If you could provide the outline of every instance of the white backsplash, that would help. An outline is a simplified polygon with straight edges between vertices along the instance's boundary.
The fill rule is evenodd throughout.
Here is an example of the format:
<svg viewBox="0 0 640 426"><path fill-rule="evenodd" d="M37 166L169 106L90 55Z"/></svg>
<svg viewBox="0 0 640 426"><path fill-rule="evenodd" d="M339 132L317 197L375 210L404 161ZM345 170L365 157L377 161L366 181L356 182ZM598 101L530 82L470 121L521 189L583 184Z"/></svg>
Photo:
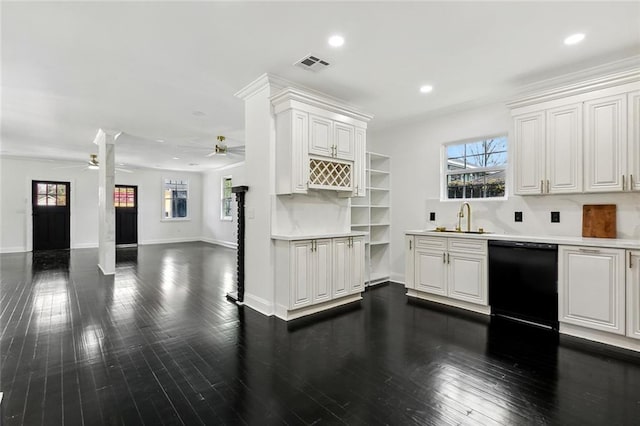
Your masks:
<svg viewBox="0 0 640 426"><path fill-rule="evenodd" d="M272 234L285 235L298 235L342 233L350 231L350 219L349 198L339 198L335 191L309 191L309 194L277 195L272 197Z"/></svg>
<svg viewBox="0 0 640 426"><path fill-rule="evenodd" d="M498 201L478 200L471 200L472 214L472 227L475 231L480 227L489 232L518 235L548 235L580 237L582 232L582 205L587 204L615 204L617 208L617 228L618 238L629 239L640 239L640 194L629 194L601 194L526 196L512 196L507 200ZM457 217L462 201L447 201L443 202L438 199L428 199L425 204L425 229L431 229L438 225L453 229L457 224ZM550 223L550 211L560 211L560 223ZM514 214L517 210L523 212L523 222L514 222ZM436 221L429 221L429 212L436 212ZM462 228L466 228L466 218L462 218Z"/></svg>

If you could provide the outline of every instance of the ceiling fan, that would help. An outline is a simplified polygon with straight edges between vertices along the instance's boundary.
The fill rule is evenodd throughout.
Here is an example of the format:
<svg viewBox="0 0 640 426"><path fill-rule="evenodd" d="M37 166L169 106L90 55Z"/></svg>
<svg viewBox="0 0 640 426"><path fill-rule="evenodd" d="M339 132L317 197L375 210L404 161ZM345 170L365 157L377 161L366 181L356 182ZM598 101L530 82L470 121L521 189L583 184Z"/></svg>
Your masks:
<svg viewBox="0 0 640 426"><path fill-rule="evenodd" d="M226 137L220 135L216 137L218 142L215 146L214 151L206 155L206 157L211 157L217 155L221 156L232 155L242 155L243 157L245 151L245 147L243 146L230 147L225 143Z"/></svg>
<svg viewBox="0 0 640 426"><path fill-rule="evenodd" d="M98 170L99 166L98 155L96 154L89 154L89 160L87 163L80 165L58 167L55 169L83 168L85 170ZM127 169L116 167L115 170L121 172L129 173L133 173L133 171Z"/></svg>

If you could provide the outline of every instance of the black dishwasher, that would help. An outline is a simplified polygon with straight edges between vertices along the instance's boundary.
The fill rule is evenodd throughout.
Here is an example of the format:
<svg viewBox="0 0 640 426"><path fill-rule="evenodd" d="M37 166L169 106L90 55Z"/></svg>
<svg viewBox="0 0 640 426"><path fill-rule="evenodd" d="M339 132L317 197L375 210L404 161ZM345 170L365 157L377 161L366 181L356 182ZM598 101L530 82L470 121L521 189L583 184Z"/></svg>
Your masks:
<svg viewBox="0 0 640 426"><path fill-rule="evenodd" d="M553 244L490 240L488 244L489 250L489 300L492 314L551 328L558 330L557 259L557 245Z"/></svg>

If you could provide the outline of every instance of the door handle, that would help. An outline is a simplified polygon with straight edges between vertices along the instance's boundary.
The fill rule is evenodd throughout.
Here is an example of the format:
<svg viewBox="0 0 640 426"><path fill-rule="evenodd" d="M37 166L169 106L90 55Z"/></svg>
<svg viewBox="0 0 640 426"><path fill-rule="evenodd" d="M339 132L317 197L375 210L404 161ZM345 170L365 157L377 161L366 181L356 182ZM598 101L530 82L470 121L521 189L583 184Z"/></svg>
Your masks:
<svg viewBox="0 0 640 426"><path fill-rule="evenodd" d="M550 180L547 180L546 193L550 193Z"/></svg>
<svg viewBox="0 0 640 426"><path fill-rule="evenodd" d="M443 263L446 263L446 253L443 252Z"/></svg>
<svg viewBox="0 0 640 426"><path fill-rule="evenodd" d="M629 269L632 269L632 254L629 250Z"/></svg>
<svg viewBox="0 0 640 426"><path fill-rule="evenodd" d="M540 193L543 194L544 192L544 182L542 179L540 182Z"/></svg>
<svg viewBox="0 0 640 426"><path fill-rule="evenodd" d="M450 255L451 254L447 253L447 264L450 264Z"/></svg>
<svg viewBox="0 0 640 426"><path fill-rule="evenodd" d="M409 240L409 250L412 250L412 240Z"/></svg>
<svg viewBox="0 0 640 426"><path fill-rule="evenodd" d="M630 174L629 184L630 188L630 190L634 191L634 183L633 176L634 175Z"/></svg>
<svg viewBox="0 0 640 426"><path fill-rule="evenodd" d="M622 175L622 188L624 192L625 189L625 175Z"/></svg>

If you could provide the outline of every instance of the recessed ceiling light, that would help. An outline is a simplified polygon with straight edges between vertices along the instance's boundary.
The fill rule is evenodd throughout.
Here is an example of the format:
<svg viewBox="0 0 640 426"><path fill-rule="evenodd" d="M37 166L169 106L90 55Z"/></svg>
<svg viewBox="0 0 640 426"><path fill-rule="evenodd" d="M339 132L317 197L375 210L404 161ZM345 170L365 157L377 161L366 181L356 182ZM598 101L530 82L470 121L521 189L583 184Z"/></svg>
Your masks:
<svg viewBox="0 0 640 426"><path fill-rule="evenodd" d="M119 163L120 166L125 166L125 163Z"/></svg>
<svg viewBox="0 0 640 426"><path fill-rule="evenodd" d="M333 47L339 47L343 45L345 41L343 36L337 35L332 35L328 40L329 45L331 45Z"/></svg>
<svg viewBox="0 0 640 426"><path fill-rule="evenodd" d="M189 166L197 166L200 164L198 163L189 163Z"/></svg>
<svg viewBox="0 0 640 426"><path fill-rule="evenodd" d="M200 111L193 111L192 115L193 114L195 116L204 116L205 114L204 112Z"/></svg>
<svg viewBox="0 0 640 426"><path fill-rule="evenodd" d="M576 44L580 42L585 38L585 34L581 33L577 33L572 35L565 38L564 43L567 45L572 45Z"/></svg>
<svg viewBox="0 0 640 426"><path fill-rule="evenodd" d="M164 143L166 141L163 139L156 139L156 141L160 143Z"/></svg>
<svg viewBox="0 0 640 426"><path fill-rule="evenodd" d="M424 85L420 87L420 92L423 93L428 93L432 91L433 89L434 88L430 85Z"/></svg>
<svg viewBox="0 0 640 426"><path fill-rule="evenodd" d="M171 159L175 160L179 160L181 158L177 157L174 157Z"/></svg>

